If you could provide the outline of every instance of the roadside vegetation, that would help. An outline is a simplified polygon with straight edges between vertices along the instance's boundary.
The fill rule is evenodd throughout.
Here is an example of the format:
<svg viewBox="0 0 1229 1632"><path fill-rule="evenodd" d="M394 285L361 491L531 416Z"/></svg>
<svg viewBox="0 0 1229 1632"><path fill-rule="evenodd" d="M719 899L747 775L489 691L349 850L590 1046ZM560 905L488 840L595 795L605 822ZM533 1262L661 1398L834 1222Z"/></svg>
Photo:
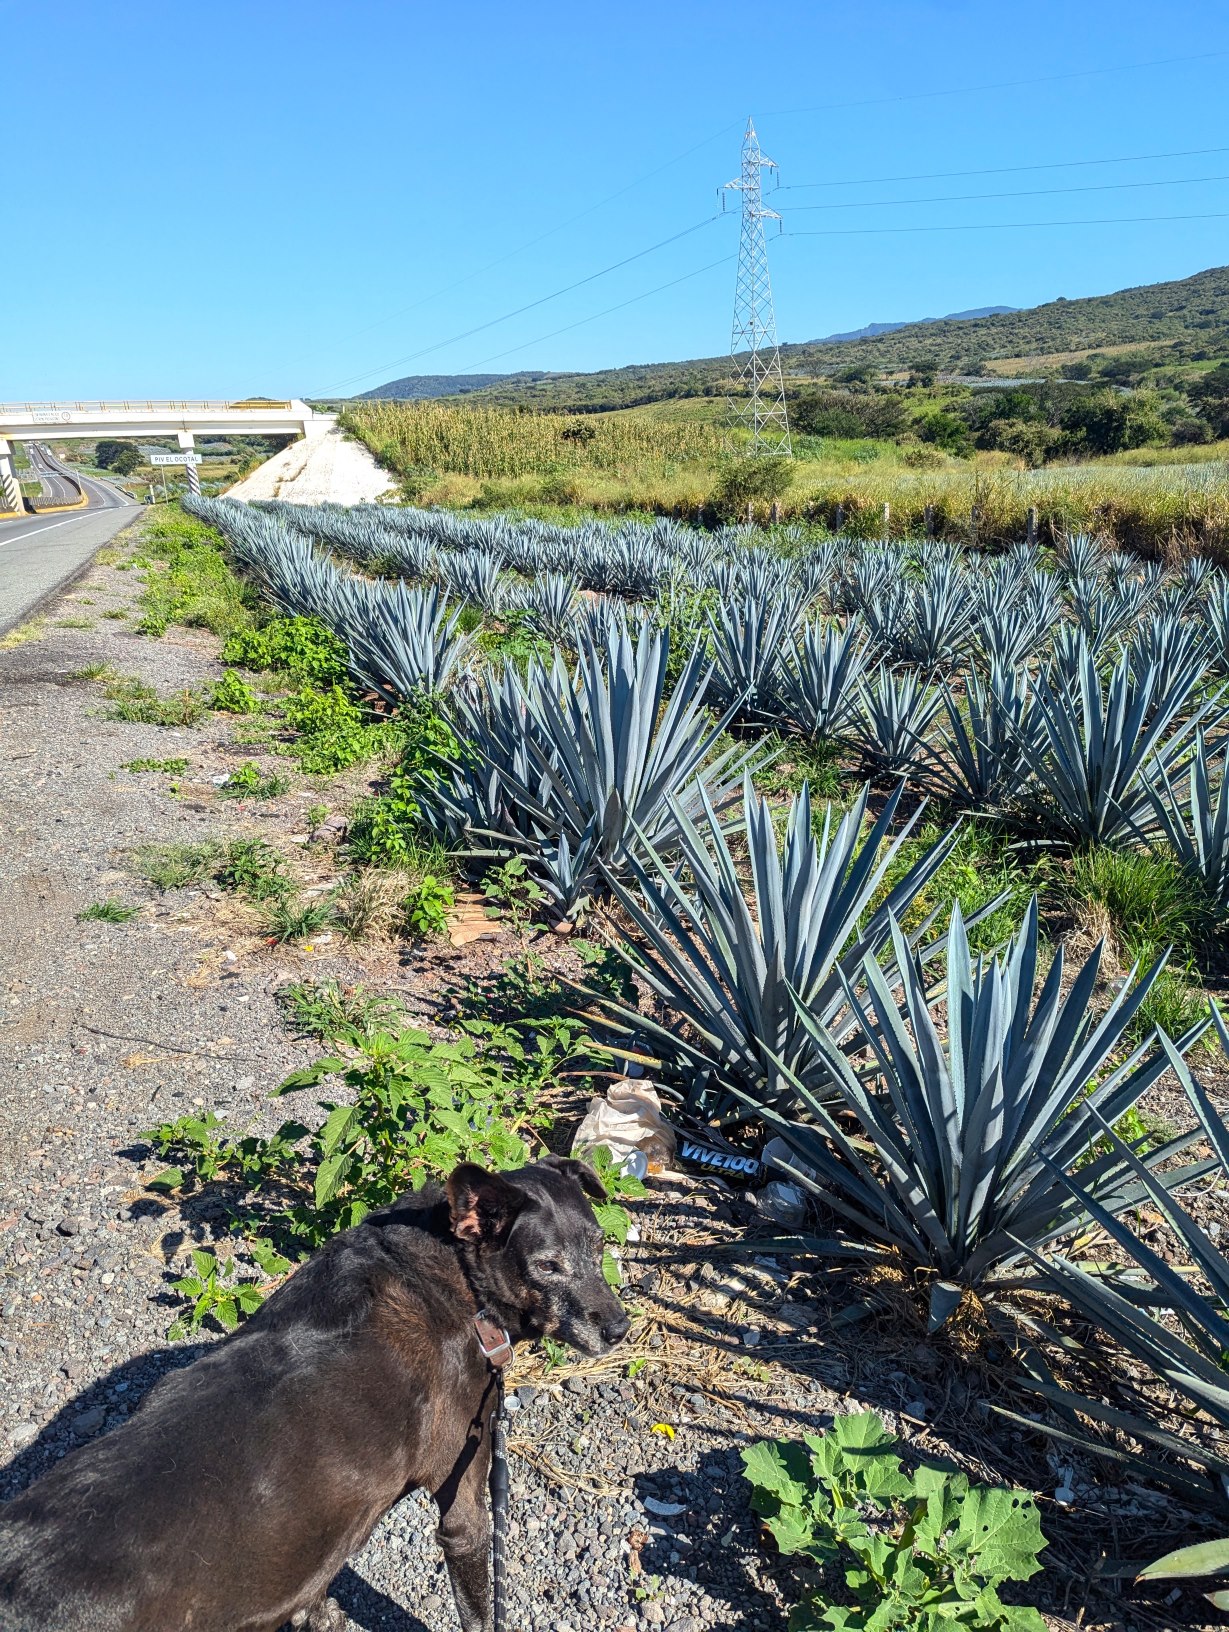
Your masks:
<svg viewBox="0 0 1229 1632"><path fill-rule="evenodd" d="M185 517L150 517L138 560L146 634L184 623L219 637L223 675L188 704L97 672L103 706L153 724L214 718L254 749L236 793L245 800L313 790L305 849L292 854L252 837L138 850L132 867L155 890L220 887L272 946L329 934L443 942L462 894L499 916L517 951L445 998L430 1030L382 991L299 980L283 994L287 1021L329 1051L279 1087L291 1117L235 1128L205 1108L147 1132L166 1169L155 1183L186 1209L204 1192L225 1204L221 1231L179 1280L174 1336L240 1322L312 1244L466 1154L514 1166L623 1059L646 1063L674 1105L743 1152L777 1135L809 1216L790 1249L805 1263L856 1261L870 1285L889 1279L932 1332L958 1332L962 1352L1012 1357L995 1409L1028 1435L1133 1483L1168 1490L1199 1526L1218 1522L1229 1455L1222 1372L1229 1275L1212 1199L1229 1177L1220 991L1229 911L1229 820L1224 781L1229 590L1204 556L1166 569L1077 534L1057 547L971 552L924 538L869 546L810 527L698 532L672 522L555 524L418 509L253 507L202 502ZM794 1550L847 1574L808 1599L798 1625L871 1625L871 1580L889 1570L908 1626L930 1606L970 1628L1039 1624L996 1596L1036 1572L1040 1537L981 1560L959 1526L968 1502L1013 1502L1011 1491L899 1468L890 1441L876 1437L866 1485L818 1443L779 1446L747 1471ZM613 1279L633 1189L603 1162ZM302 889L298 857L338 845L338 880L322 893ZM179 761L153 756L128 768L180 776Z"/></svg>

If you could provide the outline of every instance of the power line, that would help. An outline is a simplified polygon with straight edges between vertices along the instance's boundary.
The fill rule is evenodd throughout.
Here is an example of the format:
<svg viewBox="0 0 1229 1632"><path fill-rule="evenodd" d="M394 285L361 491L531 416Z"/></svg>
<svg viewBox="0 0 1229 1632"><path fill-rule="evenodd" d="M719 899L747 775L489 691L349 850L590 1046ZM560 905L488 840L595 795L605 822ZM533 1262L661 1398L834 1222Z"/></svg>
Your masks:
<svg viewBox="0 0 1229 1632"><path fill-rule="evenodd" d="M956 225L929 226L785 230L783 237L816 236L900 235L901 234L1012 230L1039 228L1062 228L1076 226L1109 225L1225 219L1229 219L1229 212L1169 215L1123 218L1098 218L1046 221L987 223Z"/></svg>
<svg viewBox="0 0 1229 1632"><path fill-rule="evenodd" d="M386 314L378 320L351 334L351 341L400 318L449 293L489 271L495 269L623 196L738 127L739 121L733 121L690 147L574 215L556 223L544 232L491 261L412 303Z"/></svg>
<svg viewBox="0 0 1229 1632"><path fill-rule="evenodd" d="M339 387L346 386L401 366L452 345L536 308L601 278L702 229L721 217L718 212L669 237L533 301L417 351L332 383L328 389L320 392L319 396L330 396Z"/></svg>
<svg viewBox="0 0 1229 1632"><path fill-rule="evenodd" d="M859 178L843 178L820 182L783 184L777 191L810 190L826 187L841 187L1012 174L1044 170L1063 169L1164 160L1180 157L1218 155L1229 151L1225 146L1194 150L1184 150L1162 153L1064 161L1056 161L980 169Z"/></svg>
<svg viewBox="0 0 1229 1632"><path fill-rule="evenodd" d="M492 362L542 343L557 336L616 312L716 268L730 265L734 258L728 255L710 263L603 310L522 344L467 365L461 372L470 372Z"/></svg>
<svg viewBox="0 0 1229 1632"><path fill-rule="evenodd" d="M1117 190L1129 190L1227 181L1229 174L1159 180L1095 184L1074 187L1035 189L959 195L936 195L911 199L888 199L853 201L833 201L817 204L788 206L788 213L917 205L941 202L957 202L1067 195Z"/></svg>
<svg viewBox="0 0 1229 1632"><path fill-rule="evenodd" d="M1041 84L1066 82L1075 79L1219 59L1229 56L1229 49L1213 52L1159 59L1147 62L1096 67L1053 75L1030 76L1023 79L993 82L842 102L833 102L806 107L772 110L769 116L778 117L940 98L945 96L974 94L985 91L1034 87Z"/></svg>

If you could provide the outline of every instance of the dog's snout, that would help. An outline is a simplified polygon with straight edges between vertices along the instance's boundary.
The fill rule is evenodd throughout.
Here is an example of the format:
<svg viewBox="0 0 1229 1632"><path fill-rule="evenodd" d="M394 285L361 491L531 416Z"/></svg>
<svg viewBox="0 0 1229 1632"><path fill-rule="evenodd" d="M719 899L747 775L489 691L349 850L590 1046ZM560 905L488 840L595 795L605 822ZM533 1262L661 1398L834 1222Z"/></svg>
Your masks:
<svg viewBox="0 0 1229 1632"><path fill-rule="evenodd" d="M621 1314L603 1323L601 1327L601 1334L604 1342L609 1345L613 1345L621 1341L627 1334L630 1328L630 1322L626 1314Z"/></svg>

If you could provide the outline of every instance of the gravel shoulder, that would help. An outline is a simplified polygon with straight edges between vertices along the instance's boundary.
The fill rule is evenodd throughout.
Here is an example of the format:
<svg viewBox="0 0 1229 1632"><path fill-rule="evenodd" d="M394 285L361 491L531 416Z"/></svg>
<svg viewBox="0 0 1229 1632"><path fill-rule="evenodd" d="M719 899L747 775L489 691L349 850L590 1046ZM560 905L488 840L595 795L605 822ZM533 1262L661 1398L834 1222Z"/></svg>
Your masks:
<svg viewBox="0 0 1229 1632"><path fill-rule="evenodd" d="M0 1448L7 1453L0 1494L9 1497L71 1447L122 1422L157 1377L200 1351L163 1340L174 1309L168 1286L191 1247L210 1238L208 1215L155 1198L141 1184L159 1165L141 1146L140 1130L194 1108L214 1108L236 1123L261 1122L270 1088L321 1051L288 1033L273 994L304 974L384 984L429 1010L443 980L500 955L482 942L464 952L268 948L239 911L208 888L157 894L134 879L126 860L137 845L253 834L292 848L311 789L303 778L264 808L217 800L209 776L241 754L225 716L182 731L110 721L81 671L105 663L168 691L219 676L214 637L181 629L151 641L104 613L130 610L140 584L118 551L61 597L34 638L0 651L0 824L8 878L0 899L0 1038L7 1067L0 1091ZM848 1269L803 1272L771 1253L728 1270L721 1249L744 1239L748 1210L720 1180L661 1182L637 1211L638 1242L628 1253L630 1299L638 1312L631 1348L606 1360L547 1370L540 1356L521 1354L512 1373L512 1626L522 1632L724 1628L782 1632L799 1576L763 1550L740 1476L739 1449L754 1438L819 1430L834 1412L872 1406L918 1450L955 1457L974 1477L1015 1479L1045 1496L1055 1488L1057 1461L1037 1437L993 1427L989 1402L1005 1394L990 1357L981 1371L957 1332L928 1344L912 1302L888 1281L855 1283ZM411 1496L391 1512L334 1587L354 1626L373 1632L451 1632L456 1624L426 1498ZM1047 1621L1053 1629L1197 1624L1124 1614L1090 1587L1084 1520L1044 1500ZM1182 1519L1141 1495L1112 1510L1123 1551L1179 1543ZM140 757L187 756L193 768L172 798L165 781L119 768ZM141 907L125 925L76 920L90 903L111 897Z"/></svg>

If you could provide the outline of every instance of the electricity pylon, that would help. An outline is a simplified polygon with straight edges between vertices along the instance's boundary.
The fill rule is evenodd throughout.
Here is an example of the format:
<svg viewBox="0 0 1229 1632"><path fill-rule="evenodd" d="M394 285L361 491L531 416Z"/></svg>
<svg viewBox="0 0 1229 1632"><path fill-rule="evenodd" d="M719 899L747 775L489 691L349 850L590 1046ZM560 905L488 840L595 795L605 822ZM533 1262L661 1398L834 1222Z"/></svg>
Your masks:
<svg viewBox="0 0 1229 1632"><path fill-rule="evenodd" d="M792 455L772 297L764 227L765 219L780 220L779 215L762 204L762 171L766 168L776 169L776 163L762 154L753 122L749 117L743 143L740 179L727 183L723 191L738 191L742 194L740 243L731 344L731 372L727 398L727 422L730 433L741 427L751 432L748 443L730 436L733 449L755 455Z"/></svg>

